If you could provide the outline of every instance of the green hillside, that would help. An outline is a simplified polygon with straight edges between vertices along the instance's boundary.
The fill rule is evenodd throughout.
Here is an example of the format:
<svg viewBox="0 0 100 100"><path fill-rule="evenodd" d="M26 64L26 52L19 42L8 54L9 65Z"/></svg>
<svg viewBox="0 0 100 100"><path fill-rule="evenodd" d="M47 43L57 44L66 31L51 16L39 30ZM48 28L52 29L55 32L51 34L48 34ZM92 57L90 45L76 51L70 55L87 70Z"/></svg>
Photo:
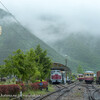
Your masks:
<svg viewBox="0 0 100 100"><path fill-rule="evenodd" d="M0 36L0 64L3 64L3 60L9 55L12 54L13 51L15 51L20 48L21 49L24 51L26 51L30 49L31 48L35 48L39 43L41 47L41 48L45 50L47 50L48 54L48 56L50 56L53 61L56 62L64 63L64 58L62 56L49 46L34 35L27 29L20 25L21 24L16 23L14 19L10 16L12 15L8 13L1 9L0 10L0 25L2 28L2 34Z"/></svg>
<svg viewBox="0 0 100 100"><path fill-rule="evenodd" d="M63 54L67 54L70 58L71 62L69 62L70 67L71 66L74 66L73 63L74 62L75 62L75 66L76 66L80 65L79 64L83 66L84 70L91 70L95 71L100 70L100 55L99 57L100 53L100 48L99 43L100 45L100 39L96 37L89 34L84 34L79 33L75 34L71 34L64 39L56 42L57 43L53 44L53 48L54 46L56 50L63 55Z"/></svg>

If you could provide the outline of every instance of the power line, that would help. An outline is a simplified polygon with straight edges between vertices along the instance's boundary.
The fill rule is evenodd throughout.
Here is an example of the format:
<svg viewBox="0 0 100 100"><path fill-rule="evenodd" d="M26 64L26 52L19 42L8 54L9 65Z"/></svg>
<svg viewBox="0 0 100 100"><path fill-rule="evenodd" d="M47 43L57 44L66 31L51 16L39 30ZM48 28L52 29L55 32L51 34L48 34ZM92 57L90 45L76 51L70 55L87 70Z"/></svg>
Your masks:
<svg viewBox="0 0 100 100"><path fill-rule="evenodd" d="M1 0L0 1L1 5L5 8L8 13L10 13L12 18L21 26L22 26L23 30L26 31L26 29L18 20L8 9L3 3Z"/></svg>
<svg viewBox="0 0 100 100"><path fill-rule="evenodd" d="M9 14L11 14L11 17L15 20L17 24L19 24L24 31L26 31L26 28L24 27L23 26L16 18L8 9L1 1L2 0L0 0L0 4L4 7ZM20 34L18 33L20 32L16 31L12 26L12 30L16 33L20 35L22 39L23 38L24 40L24 37ZM7 21L8 23L10 22L8 21Z"/></svg>
<svg viewBox="0 0 100 100"><path fill-rule="evenodd" d="M18 24L21 26L24 31L26 31L26 29L17 19L8 9L3 3L1 0L0 0L0 4L4 7L9 14L11 14L11 16L17 23ZM18 33L15 29L11 28L17 33ZM21 35L20 33L19 35ZM22 38L23 38L23 37L22 36Z"/></svg>
<svg viewBox="0 0 100 100"><path fill-rule="evenodd" d="M0 0L0 4L5 8L7 12L11 14L11 16L17 23L18 24L21 26L22 30L24 30L26 33L27 30L17 19L8 9L3 3L1 0ZM18 33L15 29L11 28L17 33ZM22 35L20 34L19 34L20 36ZM35 35L34 36L37 38ZM22 38L23 38L23 37L22 36Z"/></svg>
<svg viewBox="0 0 100 100"><path fill-rule="evenodd" d="M8 13L10 13L17 23L18 23L22 26L21 24L16 18L8 9L2 2L3 1L0 1L1 5L6 9Z"/></svg>

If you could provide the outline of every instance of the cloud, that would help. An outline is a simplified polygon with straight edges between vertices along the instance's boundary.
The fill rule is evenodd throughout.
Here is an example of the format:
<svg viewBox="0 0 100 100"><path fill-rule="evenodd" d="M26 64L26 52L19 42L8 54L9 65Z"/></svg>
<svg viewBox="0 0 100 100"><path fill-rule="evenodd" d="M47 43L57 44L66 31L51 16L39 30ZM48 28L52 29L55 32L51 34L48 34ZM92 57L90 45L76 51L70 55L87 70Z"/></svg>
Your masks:
<svg viewBox="0 0 100 100"><path fill-rule="evenodd" d="M63 39L64 37L68 35L68 33L87 32L93 34L100 34L100 27L99 29L100 23L100 2L99 0L2 0L2 1L7 8L9 9L11 13L15 15L18 20L22 22L22 24L29 28L34 34L43 40L47 42L56 41L59 39ZM2 5L1 7L3 8Z"/></svg>

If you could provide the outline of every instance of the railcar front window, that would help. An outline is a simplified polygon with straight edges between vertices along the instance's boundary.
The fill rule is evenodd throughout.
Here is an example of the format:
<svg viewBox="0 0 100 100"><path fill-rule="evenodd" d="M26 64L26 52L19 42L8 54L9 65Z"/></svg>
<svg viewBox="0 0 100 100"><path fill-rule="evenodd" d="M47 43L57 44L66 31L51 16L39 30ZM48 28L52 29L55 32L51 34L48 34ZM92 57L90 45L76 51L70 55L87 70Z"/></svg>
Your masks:
<svg viewBox="0 0 100 100"><path fill-rule="evenodd" d="M56 71L51 71L51 75L52 74Z"/></svg>
<svg viewBox="0 0 100 100"><path fill-rule="evenodd" d="M90 76L93 76L93 74L90 74Z"/></svg>
<svg viewBox="0 0 100 100"><path fill-rule="evenodd" d="M59 72L61 71L56 71Z"/></svg>

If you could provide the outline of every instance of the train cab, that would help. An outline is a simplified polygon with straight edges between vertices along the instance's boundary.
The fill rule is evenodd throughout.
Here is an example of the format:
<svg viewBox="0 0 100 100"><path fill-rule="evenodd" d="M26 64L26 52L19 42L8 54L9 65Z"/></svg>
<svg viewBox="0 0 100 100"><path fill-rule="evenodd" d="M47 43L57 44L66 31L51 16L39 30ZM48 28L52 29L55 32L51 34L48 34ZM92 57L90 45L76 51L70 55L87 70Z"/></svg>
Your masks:
<svg viewBox="0 0 100 100"><path fill-rule="evenodd" d="M84 80L84 75L82 74L78 74L77 79L77 80L82 81Z"/></svg>
<svg viewBox="0 0 100 100"><path fill-rule="evenodd" d="M84 79L86 83L92 83L94 80L94 72L92 71L86 71L84 74Z"/></svg>
<svg viewBox="0 0 100 100"><path fill-rule="evenodd" d="M51 70L51 82L54 83L61 83L62 81L62 74L60 70Z"/></svg>

